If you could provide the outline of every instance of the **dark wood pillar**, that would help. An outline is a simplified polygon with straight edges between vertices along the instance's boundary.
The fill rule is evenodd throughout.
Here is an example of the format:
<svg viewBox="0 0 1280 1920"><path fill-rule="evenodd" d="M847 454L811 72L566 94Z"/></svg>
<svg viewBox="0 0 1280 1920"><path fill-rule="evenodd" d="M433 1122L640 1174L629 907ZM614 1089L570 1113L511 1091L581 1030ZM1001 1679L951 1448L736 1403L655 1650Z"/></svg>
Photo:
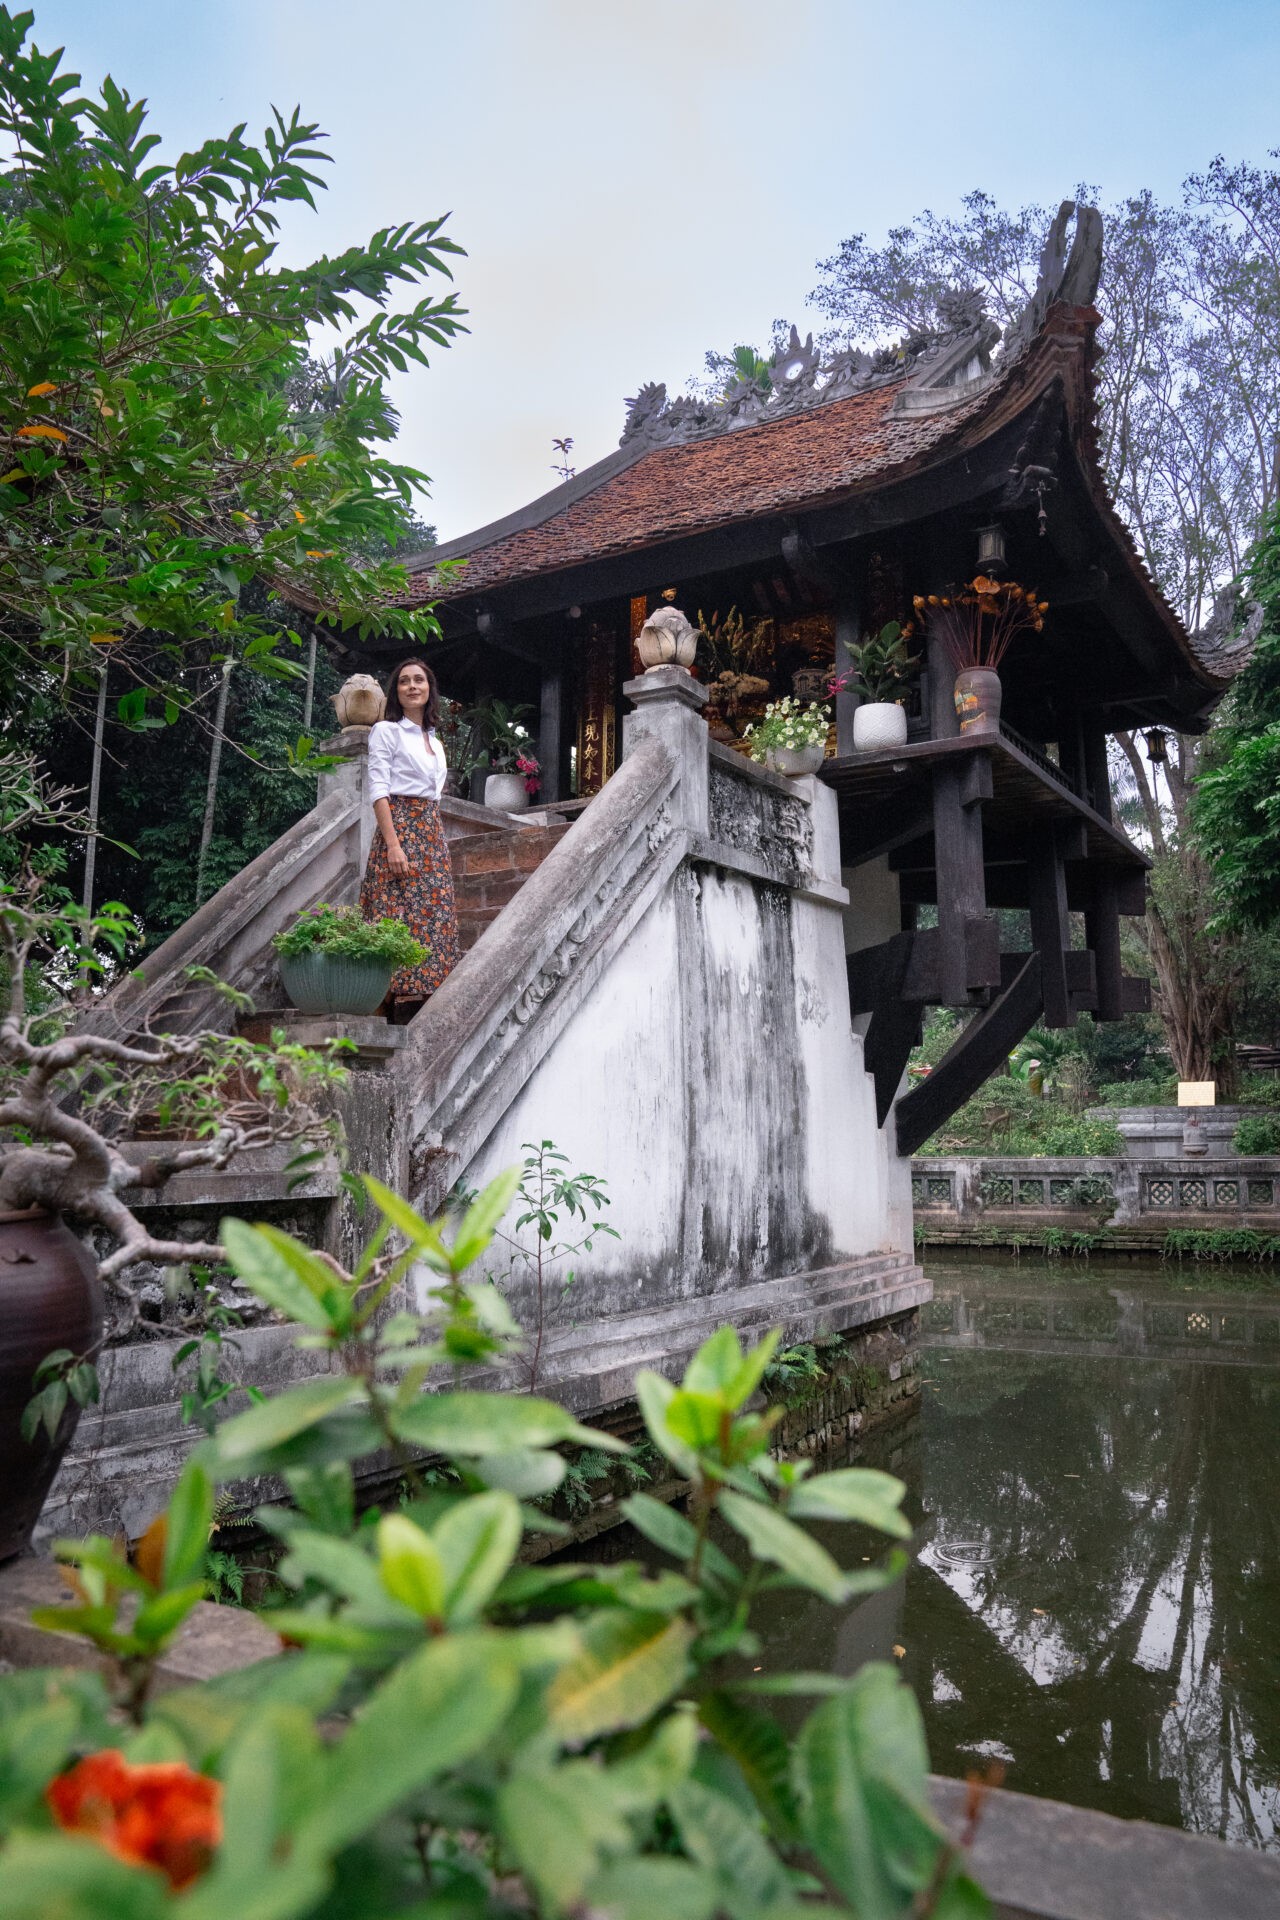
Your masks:
<svg viewBox="0 0 1280 1920"><path fill-rule="evenodd" d="M544 665L541 683L538 742L538 757L541 768L540 802L552 802L565 798L563 762L568 757L564 723L564 671L558 660Z"/></svg>
<svg viewBox="0 0 1280 1920"><path fill-rule="evenodd" d="M1076 1015L1070 999L1065 954L1071 942L1065 871L1061 844L1053 827L1043 828L1029 850L1027 868L1032 941L1041 958L1041 978L1045 1026L1052 1029L1074 1026Z"/></svg>
<svg viewBox="0 0 1280 1920"><path fill-rule="evenodd" d="M1101 868L1094 876L1091 901L1085 913L1086 941L1095 958L1097 999L1096 1018L1101 1021L1120 1020L1125 1012L1118 889L1114 872Z"/></svg>
<svg viewBox="0 0 1280 1920"><path fill-rule="evenodd" d="M986 916L982 802L990 793L990 766L986 755L956 756L935 766L933 772L933 818L938 910L940 992L944 1005L958 1008L986 1002L986 977L975 978L974 929Z"/></svg>
<svg viewBox="0 0 1280 1920"><path fill-rule="evenodd" d="M859 609L857 595L851 587L843 586L836 604L834 673L838 677L851 672L853 664L844 644L856 645L859 639ZM837 757L844 757L853 751L853 714L860 702L860 696L851 688L836 694L835 711Z"/></svg>
<svg viewBox="0 0 1280 1920"><path fill-rule="evenodd" d="M926 714L929 722L929 737L937 739L953 738L959 736L960 726L954 699L955 670L945 646L932 632L927 639L926 656L928 679Z"/></svg>
<svg viewBox="0 0 1280 1920"><path fill-rule="evenodd" d="M1107 747L1107 735L1100 716L1089 713L1081 718L1082 748L1087 796L1095 812L1109 821L1113 817Z"/></svg>

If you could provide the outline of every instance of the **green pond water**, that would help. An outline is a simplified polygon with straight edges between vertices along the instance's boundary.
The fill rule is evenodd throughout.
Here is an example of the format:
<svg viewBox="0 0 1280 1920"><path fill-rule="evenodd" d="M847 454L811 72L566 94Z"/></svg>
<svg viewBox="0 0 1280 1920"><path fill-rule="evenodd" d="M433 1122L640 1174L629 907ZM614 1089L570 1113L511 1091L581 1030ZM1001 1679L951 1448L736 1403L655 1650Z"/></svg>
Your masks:
<svg viewBox="0 0 1280 1920"><path fill-rule="evenodd" d="M997 1265L928 1263L936 1298L926 1313L921 1416L860 1456L905 1478L917 1530L913 1563L903 1583L842 1616L790 1596L773 1595L761 1663L852 1671L866 1657L898 1658L922 1705L934 1769L955 1776L1000 1761L1008 1787L1270 1848L1280 1845L1280 1278L1175 1268L1090 1270L1037 1260ZM876 1547L831 1532L849 1562Z"/></svg>

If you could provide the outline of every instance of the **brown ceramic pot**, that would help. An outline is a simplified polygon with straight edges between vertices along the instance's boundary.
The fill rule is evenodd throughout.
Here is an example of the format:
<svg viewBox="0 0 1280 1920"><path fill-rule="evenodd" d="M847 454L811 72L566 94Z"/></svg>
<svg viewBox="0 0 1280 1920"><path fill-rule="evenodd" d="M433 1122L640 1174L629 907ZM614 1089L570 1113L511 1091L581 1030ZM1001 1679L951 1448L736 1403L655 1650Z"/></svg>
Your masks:
<svg viewBox="0 0 1280 1920"><path fill-rule="evenodd" d="M33 1375L42 1360L56 1348L96 1356L103 1329L103 1294L89 1249L57 1218L38 1209L23 1213L0 1212L0 1563L25 1550L59 1465L78 1424L80 1410L70 1399L53 1443L42 1428L32 1443L23 1439L20 1428L23 1411L32 1396Z"/></svg>
<svg viewBox="0 0 1280 1920"><path fill-rule="evenodd" d="M961 733L999 730L1002 688L998 673L991 668L971 667L958 672L954 686L954 700Z"/></svg>

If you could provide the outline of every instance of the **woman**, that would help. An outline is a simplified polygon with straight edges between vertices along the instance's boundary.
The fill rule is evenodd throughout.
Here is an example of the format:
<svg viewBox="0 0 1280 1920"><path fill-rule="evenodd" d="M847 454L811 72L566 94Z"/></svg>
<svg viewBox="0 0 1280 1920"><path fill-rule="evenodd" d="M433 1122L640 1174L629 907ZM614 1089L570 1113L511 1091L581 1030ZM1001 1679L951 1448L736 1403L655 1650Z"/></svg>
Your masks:
<svg viewBox="0 0 1280 1920"><path fill-rule="evenodd" d="M419 659L408 659L395 668L387 685L385 717L371 728L368 756L369 787L377 826L360 894L361 913L368 919L390 917L403 922L430 951L422 965L395 973L387 999L389 1018L398 1023L407 1021L452 970L460 956L451 865L438 804L446 779L445 755L438 735L439 693L434 670Z"/></svg>

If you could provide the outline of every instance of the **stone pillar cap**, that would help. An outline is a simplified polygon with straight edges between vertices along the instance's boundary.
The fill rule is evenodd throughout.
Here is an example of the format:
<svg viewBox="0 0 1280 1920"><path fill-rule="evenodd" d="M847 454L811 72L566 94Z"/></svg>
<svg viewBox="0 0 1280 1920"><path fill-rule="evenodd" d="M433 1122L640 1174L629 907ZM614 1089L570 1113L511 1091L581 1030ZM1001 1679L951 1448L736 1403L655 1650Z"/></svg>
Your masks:
<svg viewBox="0 0 1280 1920"><path fill-rule="evenodd" d="M686 668L673 664L653 667L641 675L624 683L622 691L637 708L663 704L682 705L700 713L710 697L707 688L693 677Z"/></svg>

